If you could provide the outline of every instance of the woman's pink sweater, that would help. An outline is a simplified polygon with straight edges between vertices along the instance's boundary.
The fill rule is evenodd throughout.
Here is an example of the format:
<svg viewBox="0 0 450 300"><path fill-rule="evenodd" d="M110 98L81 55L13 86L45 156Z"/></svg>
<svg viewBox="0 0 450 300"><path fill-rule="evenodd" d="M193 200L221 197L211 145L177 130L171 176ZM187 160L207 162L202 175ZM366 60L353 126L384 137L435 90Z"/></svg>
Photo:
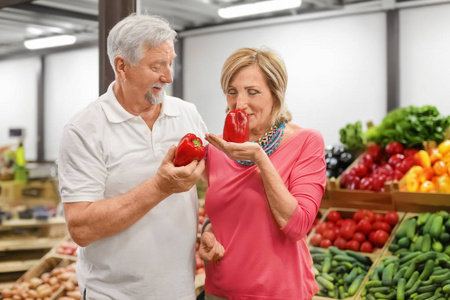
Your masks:
<svg viewBox="0 0 450 300"><path fill-rule="evenodd" d="M288 189L298 202L298 206L286 225L282 229L275 221L268 204L260 171L257 166L243 166L230 159L222 152L212 146L208 146L206 169L208 176L208 185L205 206L217 239L224 247L226 252L221 262L207 262L205 289L206 293L229 299L243 300L252 299L311 299L318 289L312 267L312 259L306 243L306 236L316 216L326 184L326 170L323 138L319 132L311 129L301 129L286 140L269 158Z"/></svg>

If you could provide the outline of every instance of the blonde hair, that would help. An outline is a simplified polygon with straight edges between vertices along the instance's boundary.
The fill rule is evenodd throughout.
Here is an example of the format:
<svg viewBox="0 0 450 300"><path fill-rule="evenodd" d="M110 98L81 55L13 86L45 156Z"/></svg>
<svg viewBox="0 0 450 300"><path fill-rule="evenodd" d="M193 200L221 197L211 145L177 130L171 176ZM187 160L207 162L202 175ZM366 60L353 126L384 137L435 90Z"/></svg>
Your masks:
<svg viewBox="0 0 450 300"><path fill-rule="evenodd" d="M221 86L224 93L226 94L229 86L234 77L239 71L248 66L257 65L263 73L264 77L274 99L274 105L272 109L272 113L274 117L274 124L278 124L285 121L292 121L292 115L285 103L285 95L287 87L288 77L286 68L283 59L275 52L267 48L258 49L252 48L240 48L229 56L222 67L221 78Z"/></svg>

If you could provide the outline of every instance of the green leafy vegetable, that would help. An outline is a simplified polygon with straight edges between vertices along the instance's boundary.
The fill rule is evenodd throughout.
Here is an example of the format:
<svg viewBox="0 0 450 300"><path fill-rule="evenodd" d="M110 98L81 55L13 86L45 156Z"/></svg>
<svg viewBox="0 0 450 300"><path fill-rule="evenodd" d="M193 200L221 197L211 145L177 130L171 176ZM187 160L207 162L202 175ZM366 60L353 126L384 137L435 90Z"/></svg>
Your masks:
<svg viewBox="0 0 450 300"><path fill-rule="evenodd" d="M450 127L450 116L444 116L440 115L436 107L429 105L421 107L410 106L393 110L387 114L379 125L369 128L364 134L364 138L367 142L372 141L382 146L385 146L394 141L402 143L408 147L412 147L425 141L435 141L439 143L445 139L445 130Z"/></svg>
<svg viewBox="0 0 450 300"><path fill-rule="evenodd" d="M360 149L365 147L364 144L363 137L362 126L360 121L358 121L354 124L347 124L345 128L340 129L339 134L340 132L340 141L344 146L345 148L349 150L353 150Z"/></svg>

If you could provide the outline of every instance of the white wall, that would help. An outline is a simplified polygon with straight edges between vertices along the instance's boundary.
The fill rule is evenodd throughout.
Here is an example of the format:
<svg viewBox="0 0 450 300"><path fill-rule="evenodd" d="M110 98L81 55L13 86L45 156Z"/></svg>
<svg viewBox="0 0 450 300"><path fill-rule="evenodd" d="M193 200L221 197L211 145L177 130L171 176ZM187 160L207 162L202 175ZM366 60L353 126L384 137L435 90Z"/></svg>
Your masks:
<svg viewBox="0 0 450 300"><path fill-rule="evenodd" d="M99 91L99 72L98 51L98 47L93 47L74 51L59 53L47 56L45 60L45 122L45 160L53 160L58 157L59 143L63 128L73 115L98 97Z"/></svg>
<svg viewBox="0 0 450 300"><path fill-rule="evenodd" d="M275 25L192 36L186 36L184 46L183 70L185 99L196 104L210 131L214 133L222 133L226 102L219 83L221 67L226 58L235 50L241 47L256 47L267 46L277 51L284 59L288 69L289 79L286 101L294 117L293 122L303 127L314 128L322 132L326 144L334 144L339 142L339 129L347 124L360 120L365 123L370 120L379 123L386 113L386 22L384 13L369 14Z"/></svg>
<svg viewBox="0 0 450 300"><path fill-rule="evenodd" d="M426 7L409 9L405 9L400 12L400 61L401 59L400 102L401 106L414 105L419 106L427 104L435 105L439 110L441 114L450 115L450 4L449 4Z"/></svg>
<svg viewBox="0 0 450 300"><path fill-rule="evenodd" d="M10 145L16 149L19 140L9 138L9 128L24 128L26 132L24 143L25 155L27 159L32 160L37 159L37 109L38 81L41 63L39 57L34 57L30 58L14 59L6 61L0 61L0 143L0 147Z"/></svg>

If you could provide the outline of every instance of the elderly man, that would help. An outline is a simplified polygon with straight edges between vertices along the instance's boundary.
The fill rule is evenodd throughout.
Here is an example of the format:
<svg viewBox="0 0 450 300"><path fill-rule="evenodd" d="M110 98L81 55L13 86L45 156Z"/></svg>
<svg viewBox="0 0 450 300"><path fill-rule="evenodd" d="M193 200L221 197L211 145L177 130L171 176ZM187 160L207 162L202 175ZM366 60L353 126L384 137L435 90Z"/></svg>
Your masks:
<svg viewBox="0 0 450 300"><path fill-rule="evenodd" d="M73 117L65 127L61 141L59 163L60 190L69 231L74 241L80 245L78 252L77 275L83 298L96 300L109 299L123 300L138 299L195 300L194 280L198 203L195 185L204 169L204 161L194 161L185 167L175 167L173 163L176 144L188 132L203 138L207 130L194 105L166 95L164 91L165 85L172 82L172 67L175 57L174 44L176 34L165 20L156 16L133 14L121 21L110 31L107 44L109 58L116 75L115 80L104 94Z"/></svg>

